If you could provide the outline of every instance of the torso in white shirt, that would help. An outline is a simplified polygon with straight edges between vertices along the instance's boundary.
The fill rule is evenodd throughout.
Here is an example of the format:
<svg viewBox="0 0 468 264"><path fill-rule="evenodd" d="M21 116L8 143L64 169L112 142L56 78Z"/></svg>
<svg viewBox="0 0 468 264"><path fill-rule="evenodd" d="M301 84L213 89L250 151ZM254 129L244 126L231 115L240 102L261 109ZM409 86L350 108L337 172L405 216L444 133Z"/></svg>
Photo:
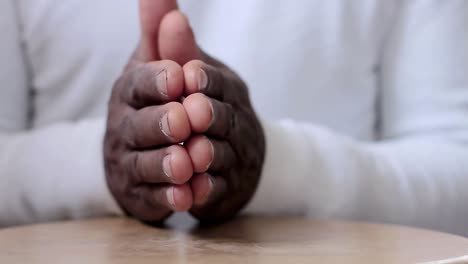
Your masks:
<svg viewBox="0 0 468 264"><path fill-rule="evenodd" d="M341 0L325 1L277 1L261 0L221 1L209 0L191 1L180 1L181 8L188 14L201 47L236 70L248 84L255 108L263 119L290 119L321 124L344 134L363 140L371 140L376 137L379 89L378 66L381 47L392 16L394 1L381 1L363 0L350 2ZM139 33L137 11L137 1L117 0L84 1L78 0L57 1L51 0L20 1L18 3L26 54L31 66L33 99L33 127L40 127L55 122L104 115L109 92L130 54L137 44Z"/></svg>
<svg viewBox="0 0 468 264"><path fill-rule="evenodd" d="M463 0L438 1L358 0L298 0L294 1L262 0L219 1L215 0L180 0L181 9L188 14L201 47L236 70L249 86L253 104L263 120L267 142L267 153L259 187L247 210L278 213L301 213L316 217L331 217L414 225L468 235L465 219L468 215L466 203L468 122L467 36L468 4ZM14 36L0 43L4 66L0 79L13 85L4 87L1 100L0 168L2 192L0 224L27 223L44 220L96 216L119 211L105 183L101 152L106 106L111 88L137 44L139 36L137 0L84 0L12 0L0 2L0 6L18 11L0 18L1 25ZM17 51L17 21L23 53ZM28 106L32 114L29 126L24 122ZM29 76L29 90L23 85L25 71Z"/></svg>

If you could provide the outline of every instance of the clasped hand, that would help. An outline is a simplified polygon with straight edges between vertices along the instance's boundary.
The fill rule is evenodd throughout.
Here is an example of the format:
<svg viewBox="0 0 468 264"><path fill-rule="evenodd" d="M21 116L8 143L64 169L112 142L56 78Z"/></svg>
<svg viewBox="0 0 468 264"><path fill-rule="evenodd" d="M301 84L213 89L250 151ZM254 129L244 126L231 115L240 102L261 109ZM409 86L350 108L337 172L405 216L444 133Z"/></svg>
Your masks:
<svg viewBox="0 0 468 264"><path fill-rule="evenodd" d="M179 11L175 0L140 0L140 15L142 34L140 43L121 76L114 85L108 107L107 127L104 142L104 159L107 183L112 194L122 209L130 215L146 222L161 222L175 211L188 211L201 221L214 222L225 220L236 214L253 196L259 181L265 153L265 141L262 127L251 105L246 84L230 69L205 53L197 46L193 32L186 17Z"/></svg>

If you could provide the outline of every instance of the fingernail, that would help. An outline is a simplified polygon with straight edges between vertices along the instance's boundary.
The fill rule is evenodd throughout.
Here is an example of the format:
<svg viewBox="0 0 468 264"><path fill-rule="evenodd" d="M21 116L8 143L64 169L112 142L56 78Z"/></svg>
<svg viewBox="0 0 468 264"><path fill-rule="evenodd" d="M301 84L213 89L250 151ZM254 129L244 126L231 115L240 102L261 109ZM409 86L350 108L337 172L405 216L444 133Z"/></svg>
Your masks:
<svg viewBox="0 0 468 264"><path fill-rule="evenodd" d="M165 136L170 138L171 136L171 132L168 120L168 117L169 113L165 113L160 121L160 125L159 123L160 129Z"/></svg>
<svg viewBox="0 0 468 264"><path fill-rule="evenodd" d="M208 171L211 166L212 162L213 164L214 156L214 147L212 142L206 137L204 138L209 142L211 155L211 161L208 163L206 168L205 171Z"/></svg>
<svg viewBox="0 0 468 264"><path fill-rule="evenodd" d="M163 95L166 96L168 95L167 88L167 71L165 70L163 70L157 74L156 81L157 90Z"/></svg>
<svg viewBox="0 0 468 264"><path fill-rule="evenodd" d="M208 189L207 193L205 193L204 197L198 203L202 205L208 202L211 196L212 192L214 188L214 182L212 178L209 174L206 174L208 179Z"/></svg>
<svg viewBox="0 0 468 264"><path fill-rule="evenodd" d="M171 160L171 155L166 155L163 160L163 169L164 173L168 178L172 178Z"/></svg>
<svg viewBox="0 0 468 264"><path fill-rule="evenodd" d="M211 176L209 175L208 176L210 194L212 189L213 191L214 186L214 182Z"/></svg>
<svg viewBox="0 0 468 264"><path fill-rule="evenodd" d="M167 200L169 204L172 208L175 208L174 190L174 189L175 188L171 187L166 191Z"/></svg>
<svg viewBox="0 0 468 264"><path fill-rule="evenodd" d="M211 100L208 100L211 112L211 120L208 126L208 128L212 127L216 119L214 108L213 104Z"/></svg>
<svg viewBox="0 0 468 264"><path fill-rule="evenodd" d="M208 77L206 73L203 69L199 68L198 79L198 87L200 91L207 88L208 82Z"/></svg>

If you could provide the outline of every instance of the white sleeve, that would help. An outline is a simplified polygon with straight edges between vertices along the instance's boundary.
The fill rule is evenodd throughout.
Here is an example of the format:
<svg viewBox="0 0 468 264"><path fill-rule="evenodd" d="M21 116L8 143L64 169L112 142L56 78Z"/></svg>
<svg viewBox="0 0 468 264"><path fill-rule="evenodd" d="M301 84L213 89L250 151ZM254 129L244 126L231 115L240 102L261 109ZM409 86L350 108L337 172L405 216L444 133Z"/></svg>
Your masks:
<svg viewBox="0 0 468 264"><path fill-rule="evenodd" d="M103 170L102 151L102 138L105 124L103 119L59 124L35 130L28 130L30 107L30 93L27 68L22 50L18 24L13 0L0 1L0 30L3 36L0 46L0 202L0 225L24 224L39 221L121 213L106 186Z"/></svg>
<svg viewBox="0 0 468 264"><path fill-rule="evenodd" d="M267 141L267 155L259 189L246 210L252 212L277 213L305 213L314 217L333 217L414 225L461 233L468 234L468 203L468 92L468 0L415 0L405 2L395 20L395 24L390 37L384 48L381 65L381 129L381 139L373 143L359 142L313 124L307 124L286 120L276 123L264 122Z"/></svg>

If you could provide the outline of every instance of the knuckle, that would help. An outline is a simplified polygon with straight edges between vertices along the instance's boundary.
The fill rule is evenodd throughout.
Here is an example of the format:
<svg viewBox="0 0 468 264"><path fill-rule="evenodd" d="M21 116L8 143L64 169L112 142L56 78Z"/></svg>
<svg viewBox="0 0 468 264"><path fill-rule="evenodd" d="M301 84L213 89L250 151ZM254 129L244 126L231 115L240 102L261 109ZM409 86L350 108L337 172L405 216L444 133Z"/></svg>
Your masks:
<svg viewBox="0 0 468 264"><path fill-rule="evenodd" d="M227 142L225 148L225 152L224 161L226 165L227 163L227 169L230 169L234 167L237 161L237 157L235 154L234 150L230 144L228 143Z"/></svg>
<svg viewBox="0 0 468 264"><path fill-rule="evenodd" d="M137 130L137 126L135 123L135 115L131 116L126 116L124 117L122 122L119 127L118 131L122 131L121 134L121 138L123 142L126 146L130 148L133 147L138 147L139 143L137 138L135 134Z"/></svg>
<svg viewBox="0 0 468 264"><path fill-rule="evenodd" d="M227 119L228 124L226 125L227 129L225 136L229 138L233 133L237 131L238 127L238 116L233 109L231 105L230 107L230 111L228 111L228 121Z"/></svg>
<svg viewBox="0 0 468 264"><path fill-rule="evenodd" d="M217 169L220 171L225 171L230 169L234 166L235 158L233 154L233 151L229 143L225 142L220 142L217 147L216 150L216 156L218 167Z"/></svg>
<svg viewBox="0 0 468 264"><path fill-rule="evenodd" d="M143 180L144 179L144 175L142 159L141 155L139 152L135 152L132 156L131 165L129 168L128 173L134 181L138 182Z"/></svg>
<svg viewBox="0 0 468 264"><path fill-rule="evenodd" d="M118 91L120 96L120 100L128 104L131 104L139 99L139 95L136 91L137 84L139 77L139 68L142 66L138 66L138 67L127 72L122 75L119 82Z"/></svg>

